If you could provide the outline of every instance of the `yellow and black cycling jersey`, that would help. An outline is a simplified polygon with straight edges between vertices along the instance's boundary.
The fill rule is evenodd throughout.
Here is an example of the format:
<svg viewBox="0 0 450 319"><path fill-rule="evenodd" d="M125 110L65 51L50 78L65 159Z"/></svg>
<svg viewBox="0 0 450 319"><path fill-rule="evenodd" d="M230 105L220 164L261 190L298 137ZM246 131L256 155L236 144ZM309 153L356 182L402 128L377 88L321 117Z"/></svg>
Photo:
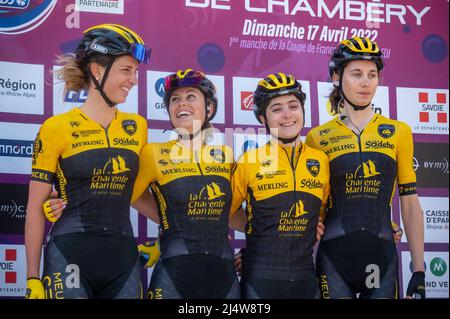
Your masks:
<svg viewBox="0 0 450 319"><path fill-rule="evenodd" d="M70 233L108 231L129 236L133 236L129 215L129 209L133 186L139 167L139 153L147 141L147 124L145 119L138 115L117 111L108 128L104 128L98 123L92 120L79 109L75 108L68 112L54 116L45 121L36 137L32 159L32 180L51 184L54 183L60 197L68 203L64 212L52 230L54 235Z"/></svg>
<svg viewBox="0 0 450 319"><path fill-rule="evenodd" d="M160 238L161 258L193 254L212 254L223 258L232 259L232 254L228 239L228 224L231 201L230 175L233 162L233 155L231 149L227 146L219 146L203 145L199 151L191 151L178 142L174 140L166 143L152 143L144 146L140 159L140 171L134 188L132 201L136 200L149 185L157 204L160 221Z"/></svg>
<svg viewBox="0 0 450 319"><path fill-rule="evenodd" d="M243 257L244 263L244 274L264 279L287 280L299 280L306 273L310 274L313 269L313 246L316 241L316 229L319 217L325 208L329 191L329 164L327 156L321 151L312 148L303 144L295 148L291 147L284 147L272 141L261 147L244 153L237 162L232 178L232 189L233 195L232 212L236 211L245 199L246 203L246 211L248 222L246 226L246 249Z"/></svg>
<svg viewBox="0 0 450 319"><path fill-rule="evenodd" d="M378 115L374 115L372 119L359 136L351 130L338 118L332 120L319 127L312 129L307 136L306 143L312 147L323 150L328 156L330 160L330 174L331 194L325 221L326 229L323 241L345 235L358 230L366 230L378 238L383 238L393 242L391 223L391 206L397 180L400 196L416 193L416 177L413 168L413 142L411 129L407 124Z"/></svg>

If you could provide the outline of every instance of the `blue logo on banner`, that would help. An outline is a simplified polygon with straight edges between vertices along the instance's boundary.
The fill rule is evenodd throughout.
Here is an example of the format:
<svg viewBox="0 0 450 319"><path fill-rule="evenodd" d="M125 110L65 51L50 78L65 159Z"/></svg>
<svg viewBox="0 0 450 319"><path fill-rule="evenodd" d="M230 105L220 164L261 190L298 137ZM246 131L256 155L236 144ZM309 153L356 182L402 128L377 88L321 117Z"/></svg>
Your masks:
<svg viewBox="0 0 450 319"><path fill-rule="evenodd" d="M80 90L80 92L70 91L66 92L65 96L64 97L64 102L75 103L84 103L86 100L88 95L86 90Z"/></svg>
<svg viewBox="0 0 450 319"><path fill-rule="evenodd" d="M165 91L164 88L164 83L165 79L163 78L161 78L157 80L155 84L155 90L158 96L160 96L162 99L164 96Z"/></svg>
<svg viewBox="0 0 450 319"><path fill-rule="evenodd" d="M250 150L258 148L258 143L256 141L252 140L246 140L243 144L243 151L244 153Z"/></svg>
<svg viewBox="0 0 450 319"><path fill-rule="evenodd" d="M21 34L33 30L46 20L54 8L58 0L37 0L32 2L29 0L8 0L10 1L0 0L0 26L0 33L7 34Z"/></svg>
<svg viewBox="0 0 450 319"><path fill-rule="evenodd" d="M0 7L5 8L24 9L26 9L30 3L30 1L28 0L11 0L6 2L4 1L0 1Z"/></svg>
<svg viewBox="0 0 450 319"><path fill-rule="evenodd" d="M11 157L20 157L31 158L33 151L33 145L34 141L11 140L0 139L0 156Z"/></svg>

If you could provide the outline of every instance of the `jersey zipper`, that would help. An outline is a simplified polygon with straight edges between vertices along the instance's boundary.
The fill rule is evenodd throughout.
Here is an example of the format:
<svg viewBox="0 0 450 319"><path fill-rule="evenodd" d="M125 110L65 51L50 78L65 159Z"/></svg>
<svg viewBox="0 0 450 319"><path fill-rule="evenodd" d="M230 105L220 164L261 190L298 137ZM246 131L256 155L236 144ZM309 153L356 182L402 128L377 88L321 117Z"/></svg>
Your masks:
<svg viewBox="0 0 450 319"><path fill-rule="evenodd" d="M359 157L361 169L363 169L363 164L364 166L363 159L363 155L361 141L361 135L363 134L364 130L361 131L359 135L357 134L352 130L352 132L356 135L358 144L358 147ZM360 175L361 187L361 194L363 193L364 185L364 175ZM365 230L365 227L362 227L361 230Z"/></svg>
<svg viewBox="0 0 450 319"><path fill-rule="evenodd" d="M106 128L102 127L105 132L107 142L108 146L108 148L111 148L109 138L108 132L108 128Z"/></svg>
<svg viewBox="0 0 450 319"><path fill-rule="evenodd" d="M195 159L201 175L203 176L204 175L199 161L198 158L197 151L194 151L194 153Z"/></svg>
<svg viewBox="0 0 450 319"><path fill-rule="evenodd" d="M294 200L291 201L295 203L296 199L295 195L296 189L296 168L297 168L301 153L301 149L300 147L300 152L296 162L295 161L296 152L296 148L292 146L292 153L290 157L286 150L287 149L282 148L286 155L290 164L293 176L294 187L292 195L293 199ZM293 271L292 268L292 263L290 263L289 268L289 281L294 281L294 279L292 275ZM292 254L290 249L289 248L289 253L290 257L289 260L292 260Z"/></svg>

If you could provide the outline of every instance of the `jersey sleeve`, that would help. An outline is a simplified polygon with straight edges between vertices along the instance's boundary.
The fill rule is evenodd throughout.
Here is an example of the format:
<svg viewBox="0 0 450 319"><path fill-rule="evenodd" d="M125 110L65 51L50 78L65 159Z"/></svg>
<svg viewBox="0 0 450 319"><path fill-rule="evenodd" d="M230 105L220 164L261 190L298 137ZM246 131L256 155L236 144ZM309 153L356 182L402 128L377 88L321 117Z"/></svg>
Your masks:
<svg viewBox="0 0 450 319"><path fill-rule="evenodd" d="M305 142L306 145L312 148L319 149L315 144L314 138L313 135L313 130L310 130L306 137Z"/></svg>
<svg viewBox="0 0 450 319"><path fill-rule="evenodd" d="M400 128L400 132L399 136L400 140L398 144L397 159L397 177L399 192L400 196L415 194L417 193L416 184L416 175L413 168L413 138L411 129L406 123L401 123Z"/></svg>
<svg viewBox="0 0 450 319"><path fill-rule="evenodd" d="M322 204L320 212L320 216L323 220L325 219L326 211L328 200L330 193L330 174L329 161L328 157L324 154L324 161L323 161L325 172L324 184L323 189L323 193Z"/></svg>
<svg viewBox="0 0 450 319"><path fill-rule="evenodd" d="M156 160L153 150L153 144L146 144L142 150L139 159L139 170L138 175L135 182L133 192L131 203L132 203L141 196L143 192L147 189L150 183L157 179L157 175L155 162Z"/></svg>
<svg viewBox="0 0 450 319"><path fill-rule="evenodd" d="M57 168L59 158L64 149L63 134L62 128L56 118L50 118L42 125L35 139L32 158L32 169L31 180L52 184Z"/></svg>
<svg viewBox="0 0 450 319"><path fill-rule="evenodd" d="M141 121L142 132L141 133L141 141L143 141L143 145L145 146L148 142L148 128L147 121L142 117L140 117Z"/></svg>
<svg viewBox="0 0 450 319"><path fill-rule="evenodd" d="M231 178L232 202L230 214L232 215L238 211L247 196L247 182L244 155L242 155L239 159L233 166Z"/></svg>

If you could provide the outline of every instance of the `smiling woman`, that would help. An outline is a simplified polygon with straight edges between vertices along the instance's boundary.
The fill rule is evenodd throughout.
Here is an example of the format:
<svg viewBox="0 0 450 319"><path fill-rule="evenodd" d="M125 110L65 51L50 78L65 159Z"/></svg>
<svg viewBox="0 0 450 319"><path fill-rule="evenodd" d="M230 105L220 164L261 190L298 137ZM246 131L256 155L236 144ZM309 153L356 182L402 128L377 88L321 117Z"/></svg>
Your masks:
<svg viewBox="0 0 450 319"><path fill-rule="evenodd" d="M59 59L63 66L58 73L65 83L65 90L79 91L83 88L88 90L88 97L83 105L68 112L48 118L41 127L35 141L25 229L25 239L27 259L27 298L140 298L142 294L138 256L129 216L129 208L134 181L138 172L139 155L147 140L147 122L139 115L120 112L115 105L125 101L131 88L137 84L136 73L140 62L147 62L149 52L139 35L124 26L113 24L102 24L90 28L85 31L75 53ZM42 204L47 198L54 184L65 204L65 210L61 218L55 220L45 249L43 279L39 277L40 260L45 228Z"/></svg>

